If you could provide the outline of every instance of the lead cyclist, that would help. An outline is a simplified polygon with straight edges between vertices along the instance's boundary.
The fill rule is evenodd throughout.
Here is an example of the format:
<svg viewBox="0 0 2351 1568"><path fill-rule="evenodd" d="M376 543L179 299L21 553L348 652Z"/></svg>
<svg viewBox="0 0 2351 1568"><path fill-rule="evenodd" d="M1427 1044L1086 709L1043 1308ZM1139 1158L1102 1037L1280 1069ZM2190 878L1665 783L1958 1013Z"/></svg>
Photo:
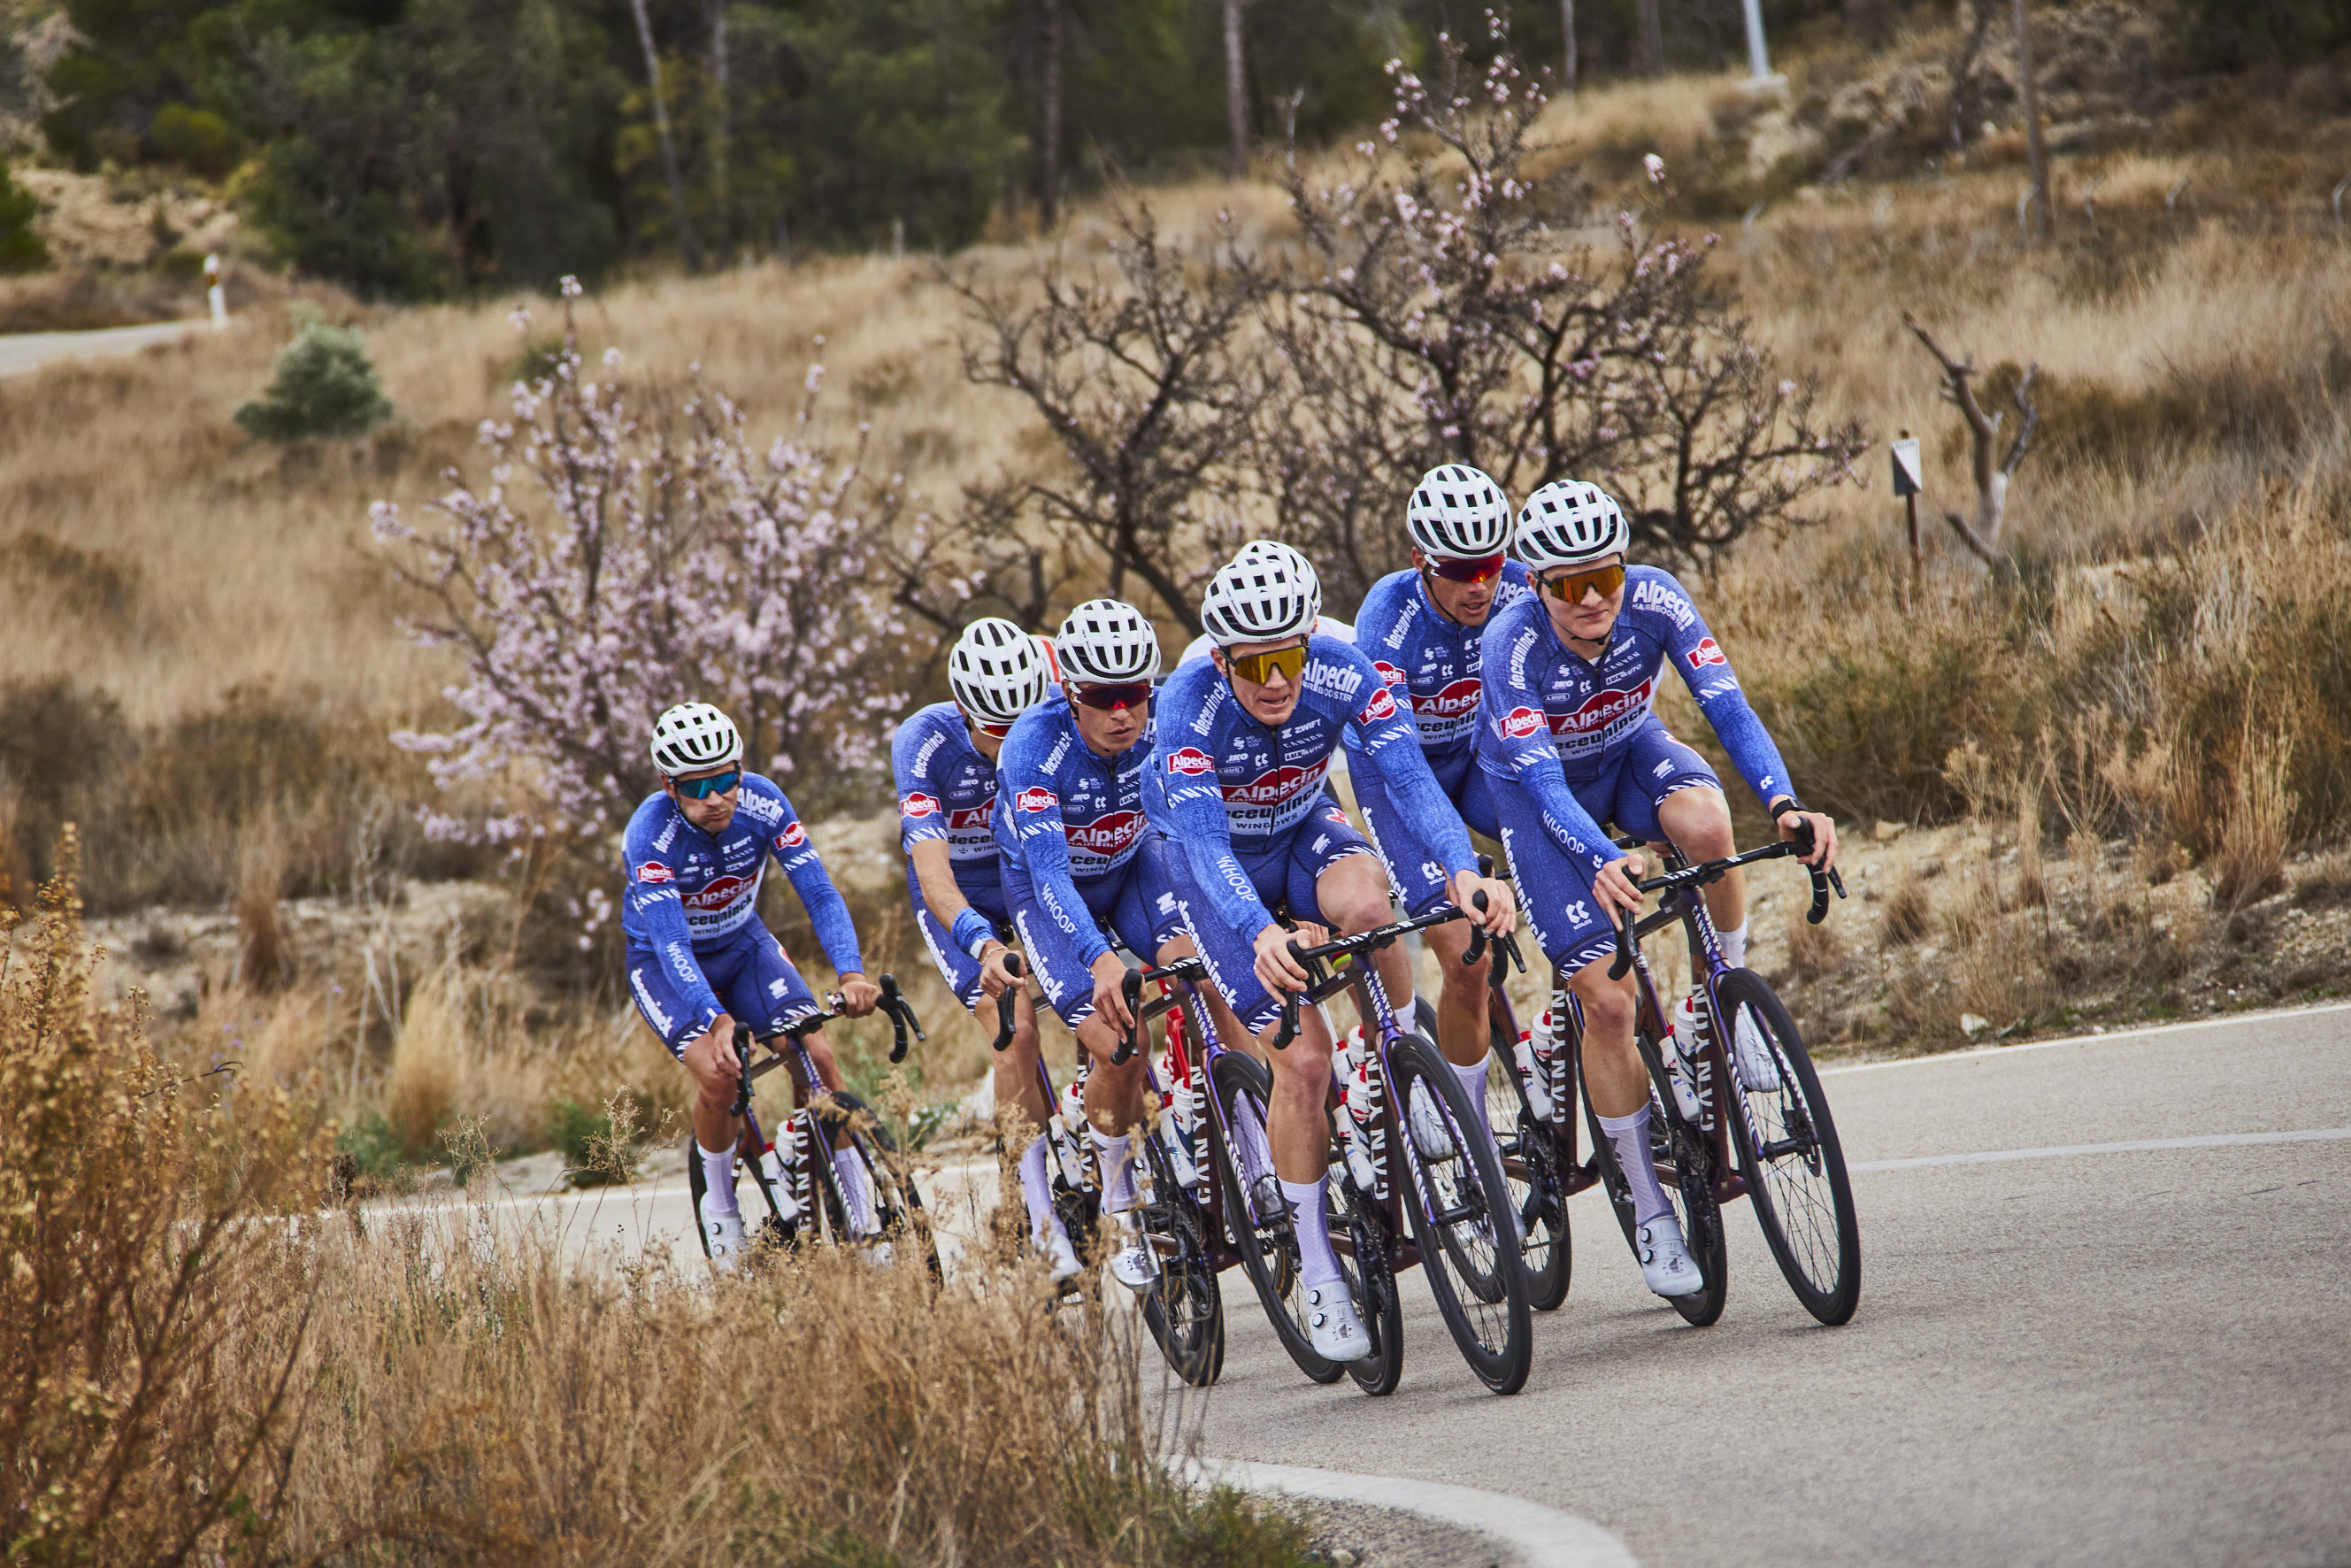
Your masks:
<svg viewBox="0 0 2351 1568"><path fill-rule="evenodd" d="M1667 731L1652 709L1664 665L1670 661L1784 840L1813 835L1806 863L1826 869L1835 862L1834 824L1798 801L1780 756L1687 594L1669 572L1625 564L1630 531L1617 502L1591 484L1562 481L1540 487L1519 515L1514 541L1538 591L1498 611L1487 631L1477 760L1491 782L1511 867L1531 925L1583 1011L1583 1063L1591 1103L1631 1185L1645 1281L1660 1296L1691 1295L1703 1287L1649 1155L1649 1080L1633 1042L1637 998L1631 977L1607 977L1616 942L1612 910L1637 910L1639 862L1617 851L1597 824L1606 820L1643 841L1669 841L1695 862L1734 852L1729 805L1712 768ZM1703 894L1727 962L1743 965L1747 939L1744 874L1734 870ZM1738 1075L1750 1090L1777 1086L1771 1054L1742 1035L1733 1041Z"/></svg>
<svg viewBox="0 0 2351 1568"><path fill-rule="evenodd" d="M729 717L710 704L688 702L664 711L655 724L650 752L664 783L635 810L625 830L622 921L629 986L641 1015L695 1081L692 1119L707 1191L698 1220L710 1257L722 1270L738 1267L746 1239L732 1174L742 1124L731 1109L740 1079L732 1037L738 1021L765 1035L820 1009L813 993L756 914L768 856L783 866L840 977L842 1014L854 1018L871 1013L882 993L865 976L850 913L789 800L771 780L742 769L743 739ZM872 1224L872 1197L854 1151L845 1145L833 1155L861 1232ZM843 1087L836 1060L820 1029L804 1037L823 1089Z"/></svg>

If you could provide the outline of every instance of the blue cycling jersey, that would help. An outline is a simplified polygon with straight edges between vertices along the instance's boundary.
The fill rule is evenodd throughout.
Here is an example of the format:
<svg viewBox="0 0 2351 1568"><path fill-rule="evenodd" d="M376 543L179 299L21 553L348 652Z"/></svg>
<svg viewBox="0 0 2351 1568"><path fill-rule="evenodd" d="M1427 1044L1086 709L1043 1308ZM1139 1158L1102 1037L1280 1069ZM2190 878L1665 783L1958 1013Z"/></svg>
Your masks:
<svg viewBox="0 0 2351 1568"><path fill-rule="evenodd" d="M1466 626L1447 616L1432 602L1418 570L1407 568L1379 580L1364 597L1355 622L1354 644L1367 655L1399 703L1407 705L1424 752L1437 770L1472 753L1481 692L1480 651L1486 625ZM1525 565L1510 559L1504 565L1489 619L1531 591Z"/></svg>
<svg viewBox="0 0 2351 1568"><path fill-rule="evenodd" d="M901 848L910 854L917 842L942 839L948 844L956 882L967 899L995 911L1001 908L999 853L990 828L998 795L998 765L976 749L966 717L953 702L942 702L921 708L900 724L893 739L892 758L901 819Z"/></svg>
<svg viewBox="0 0 2351 1568"><path fill-rule="evenodd" d="M1239 857L1256 860L1284 845L1322 800L1332 758L1351 730L1360 745L1353 764L1379 780L1402 809L1399 852L1438 862L1454 873L1475 867L1468 833L1432 775L1411 722L1364 653L1348 643L1318 633L1310 638L1300 698L1290 718L1276 730L1249 716L1212 660L1183 664L1159 694L1152 789L1145 790L1146 810L1176 844L1217 918L1249 940L1272 921Z"/></svg>
<svg viewBox="0 0 2351 1568"><path fill-rule="evenodd" d="M1073 946L1086 967L1109 950L1080 890L1122 873L1135 858L1148 826L1142 789L1153 752L1151 728L1116 758L1100 757L1082 740L1067 697L1057 693L1017 719L999 754L998 771L999 796L994 835L1002 853L1025 868L1033 894Z"/></svg>
<svg viewBox="0 0 2351 1568"><path fill-rule="evenodd" d="M1737 769L1761 800L1791 793L1783 762L1687 593L1668 571L1639 565L1627 570L1625 596L1607 645L1598 661L1583 660L1559 639L1541 598L1531 593L1495 613L1487 628L1477 752L1479 768L1497 779L1513 779L1536 797L1553 836L1573 853L1600 865L1607 842L1568 788L1617 764L1652 718L1661 666L1670 661L1720 739Z"/></svg>
<svg viewBox="0 0 2351 1568"><path fill-rule="evenodd" d="M807 910L828 959L840 973L863 970L857 938L848 909L786 795L766 777L746 771L741 778L735 816L716 836L695 826L665 794L650 795L633 812L624 834L623 936L632 946L662 955L694 1008L716 1009L717 1003L695 958L720 947L756 919L758 900L768 854L776 856Z"/></svg>

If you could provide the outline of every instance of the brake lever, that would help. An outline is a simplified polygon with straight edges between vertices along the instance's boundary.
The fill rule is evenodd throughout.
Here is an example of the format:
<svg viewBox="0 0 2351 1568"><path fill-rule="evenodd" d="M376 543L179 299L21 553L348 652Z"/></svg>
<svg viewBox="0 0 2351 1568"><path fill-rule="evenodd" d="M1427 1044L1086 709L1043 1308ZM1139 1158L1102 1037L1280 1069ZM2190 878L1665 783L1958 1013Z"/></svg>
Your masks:
<svg viewBox="0 0 2351 1568"><path fill-rule="evenodd" d="M1139 970L1129 969L1121 981L1121 991L1130 1019L1129 1029L1113 1052L1112 1065L1122 1065L1131 1059L1137 1048L1141 1022L1143 977Z"/></svg>
<svg viewBox="0 0 2351 1568"><path fill-rule="evenodd" d="M998 998L999 1029L992 1043L994 1051L1000 1052L1008 1049L1015 1030L1015 1019L1019 987L1008 987ZM1019 954L1007 952L1004 960L1006 968L1017 980L1023 976Z"/></svg>
<svg viewBox="0 0 2351 1568"><path fill-rule="evenodd" d="M878 985L882 994L882 1007L891 1019L893 1035L893 1045L889 1060L893 1065L902 1062L909 1049L908 1033L910 1028L915 1038L926 1041L926 1038L910 1005L904 998L894 975L886 973L879 977Z"/></svg>
<svg viewBox="0 0 2351 1568"><path fill-rule="evenodd" d="M1616 929L1616 955L1608 970L1608 977L1612 980L1622 979L1633 967L1635 951L1634 930L1635 916L1631 911L1614 911L1620 921Z"/></svg>
<svg viewBox="0 0 2351 1568"><path fill-rule="evenodd" d="M748 1025L737 1024L734 1031L734 1048L738 1062L739 1073L736 1098L730 1111L731 1117L740 1118L747 1112L752 1095L752 1082L750 1070L750 1052L751 1030Z"/></svg>
<svg viewBox="0 0 2351 1568"><path fill-rule="evenodd" d="M1483 957L1489 940L1484 925L1473 924L1473 932L1463 959L1465 967L1475 966ZM1473 895L1473 904L1477 913L1483 915L1489 906L1488 895L1481 890ZM1481 865L1489 858L1481 856Z"/></svg>

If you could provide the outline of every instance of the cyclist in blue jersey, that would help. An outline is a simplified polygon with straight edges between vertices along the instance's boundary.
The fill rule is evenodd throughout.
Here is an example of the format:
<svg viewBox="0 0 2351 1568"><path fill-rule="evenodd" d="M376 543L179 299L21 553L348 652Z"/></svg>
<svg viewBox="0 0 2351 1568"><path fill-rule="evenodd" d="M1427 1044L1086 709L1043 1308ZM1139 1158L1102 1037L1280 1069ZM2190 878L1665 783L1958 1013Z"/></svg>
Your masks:
<svg viewBox="0 0 2351 1568"><path fill-rule="evenodd" d="M1117 1065L1112 1061L1133 1020L1121 989L1128 968L1103 937L1105 923L1135 955L1165 966L1193 953L1165 873L1164 841L1144 813L1144 788L1151 759L1150 705L1160 653L1155 630L1138 610L1103 598L1081 604L1063 621L1054 644L1062 691L1021 716L998 758L999 800L996 820L1008 904L1043 994L1094 1060L1083 1091L1089 1130L1102 1174L1103 1207L1121 1231L1110 1270L1129 1289L1144 1289L1158 1275L1158 1261L1137 1225L1131 1136L1142 1117L1145 1053ZM1050 1216L1041 1139L1022 1163L1022 1181L1035 1228ZM1238 1041L1242 1032L1217 1001L1218 1029Z"/></svg>
<svg viewBox="0 0 2351 1568"><path fill-rule="evenodd" d="M758 916L757 904L767 858L772 854L791 882L840 979L844 1014L863 1017L878 1004L880 989L866 978L850 913L789 800L769 779L742 770L743 741L732 720L709 704L687 703L666 710L656 723L650 751L664 785L635 810L624 832L622 925L629 985L641 1014L695 1080L693 1128L708 1189L699 1218L713 1260L733 1268L745 1244L732 1172L742 1125L731 1110L740 1076L732 1035L737 1021L766 1033L819 1009L815 996ZM820 1030L805 1037L821 1089L841 1089L839 1068ZM853 1152L845 1145L836 1155L852 1203L867 1191Z"/></svg>
<svg viewBox="0 0 2351 1568"><path fill-rule="evenodd" d="M1477 759L1489 779L1510 863L1542 947L1579 1000L1584 1016L1583 1064L1592 1103L1634 1188L1646 1281L1660 1295L1692 1294L1701 1284L1649 1158L1647 1078L1633 1043L1636 998L1632 981L1606 977L1614 941L1612 909L1636 909L1638 862L1616 851L1598 824L1605 820L1641 841L1669 841L1695 861L1732 853L1730 813L1718 778L1700 756L1671 736L1652 710L1663 667L1670 662L1784 838L1796 838L1809 823L1816 845L1807 863L1833 866L1837 844L1833 821L1801 806L1780 756L1684 589L1665 570L1625 565L1630 532L1618 504L1593 485L1573 482L1546 485L1531 497L1516 525L1517 552L1531 570L1537 592L1495 612L1486 633ZM1743 877L1733 872L1704 894L1728 961L1742 964L1747 937ZM1752 1088L1777 1084L1768 1053L1734 1040L1736 1068Z"/></svg>
<svg viewBox="0 0 2351 1568"><path fill-rule="evenodd" d="M1328 1360L1360 1360L1370 1345L1329 1241L1325 1192L1332 1040L1319 1009L1302 1009L1299 1036L1282 1051L1270 1051L1283 992L1303 990L1308 979L1270 908L1286 902L1303 946L1384 923L1390 909L1381 862L1322 790L1332 757L1351 729L1361 742L1353 769L1381 785L1398 807L1397 852L1439 863L1454 898L1467 909L1483 893L1489 930L1509 931L1515 915L1508 883L1478 876L1468 836L1423 759L1416 732L1368 660L1351 644L1311 632L1320 604L1312 570L1287 546L1251 545L1209 580L1200 617L1217 644L1210 660L1181 665L1161 695L1149 808L1174 841L1167 860L1179 909L1218 991L1267 1048L1274 1082L1267 1130L1277 1176L1293 1213L1312 1347ZM1375 958L1384 986L1409 1017L1411 989L1402 954L1391 949ZM1415 1123L1425 1146L1443 1138Z"/></svg>
<svg viewBox="0 0 2351 1568"><path fill-rule="evenodd" d="M1481 690L1480 647L1489 615L1528 592L1526 568L1507 557L1514 520L1507 497L1491 476L1468 465L1444 465L1424 476L1406 506L1411 568L1383 578L1368 591L1357 613L1354 640L1411 719L1430 769L1468 828L1499 842L1499 828L1487 776L1475 766L1475 729ZM1480 1118L1486 1116L1488 958L1463 964L1471 934L1464 922L1426 931L1442 978L1437 1010L1438 1043ZM1448 899L1449 890L1436 863L1391 852L1387 842L1400 813L1376 779L1356 778L1355 799L1403 906L1416 917Z"/></svg>
<svg viewBox="0 0 2351 1568"><path fill-rule="evenodd" d="M1000 936L1011 924L994 831L999 752L1018 718L1050 689L1050 661L1039 640L1008 620L985 617L964 630L949 657L951 700L923 707L899 725L891 748L910 896L918 929L949 988L992 1039L997 1030L995 999L1011 987L1016 990L1015 1034L993 1066L998 1105L1019 1105L1032 1130L1042 1130L1051 1111L1040 1092L1035 1067L1040 1041L1033 1006L1005 964L1010 951ZM1057 1280L1075 1276L1081 1266L1057 1220L1037 1235ZM1045 1181L1041 1142L1022 1158L1023 1182L1033 1215Z"/></svg>

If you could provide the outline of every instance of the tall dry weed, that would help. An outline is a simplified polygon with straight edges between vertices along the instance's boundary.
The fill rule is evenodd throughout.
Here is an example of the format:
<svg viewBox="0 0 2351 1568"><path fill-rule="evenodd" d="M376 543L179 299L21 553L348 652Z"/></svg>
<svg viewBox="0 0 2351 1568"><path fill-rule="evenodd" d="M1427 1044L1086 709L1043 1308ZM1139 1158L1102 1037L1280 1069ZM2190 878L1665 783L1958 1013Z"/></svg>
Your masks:
<svg viewBox="0 0 2351 1568"><path fill-rule="evenodd" d="M2283 888L2283 868L2297 798L2287 783L2294 743L2293 735L2255 736L2249 718L2231 773L2231 793L2215 858L2214 900L2234 910Z"/></svg>
<svg viewBox="0 0 2351 1568"><path fill-rule="evenodd" d="M239 932L239 959L233 980L264 991L278 989L292 977L293 962L278 917L278 904L284 891L285 858L282 837L266 820L246 836L240 857L234 910Z"/></svg>

